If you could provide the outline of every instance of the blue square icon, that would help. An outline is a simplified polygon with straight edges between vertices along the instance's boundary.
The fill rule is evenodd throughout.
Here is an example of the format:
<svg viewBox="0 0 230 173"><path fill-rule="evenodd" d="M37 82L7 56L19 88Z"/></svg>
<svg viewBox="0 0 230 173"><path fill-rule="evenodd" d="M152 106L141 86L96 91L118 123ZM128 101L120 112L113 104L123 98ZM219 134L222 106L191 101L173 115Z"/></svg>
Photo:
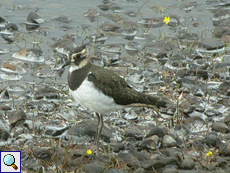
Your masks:
<svg viewBox="0 0 230 173"><path fill-rule="evenodd" d="M21 151L0 151L1 158L0 165L0 173L21 173Z"/></svg>

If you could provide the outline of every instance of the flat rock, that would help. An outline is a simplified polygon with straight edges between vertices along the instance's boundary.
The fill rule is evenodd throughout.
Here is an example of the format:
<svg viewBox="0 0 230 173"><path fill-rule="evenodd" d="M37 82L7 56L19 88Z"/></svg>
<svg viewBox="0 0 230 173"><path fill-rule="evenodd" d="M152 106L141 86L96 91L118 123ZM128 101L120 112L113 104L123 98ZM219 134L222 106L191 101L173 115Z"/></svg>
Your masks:
<svg viewBox="0 0 230 173"><path fill-rule="evenodd" d="M38 158L39 159L50 159L52 154L52 148L50 147L37 147L39 148L35 148L33 152L34 157Z"/></svg>
<svg viewBox="0 0 230 173"><path fill-rule="evenodd" d="M97 128L97 123L96 121L88 120L86 121L84 121L80 123L75 126L71 127L67 132L67 135L72 136L76 136L77 138L80 134L80 136L87 135L93 137L95 137ZM101 138L106 142L110 142L110 130L108 128L104 127L102 130L101 134Z"/></svg>
<svg viewBox="0 0 230 173"><path fill-rule="evenodd" d="M171 137L172 136L166 135L163 137L162 144L162 146L165 147L173 147L177 146L177 144L176 140Z"/></svg>
<svg viewBox="0 0 230 173"><path fill-rule="evenodd" d="M87 173L104 173L104 171L106 167L101 163L97 161L94 161L94 162L84 165L84 166L83 170Z"/></svg>
<svg viewBox="0 0 230 173"><path fill-rule="evenodd" d="M115 168L109 168L111 169L107 169L104 173L125 173L123 170Z"/></svg>
<svg viewBox="0 0 230 173"><path fill-rule="evenodd" d="M27 117L24 111L20 110L15 110L17 111L13 111L9 112L8 119L9 117L9 123L13 126L14 126L21 123L25 122L25 121Z"/></svg>
<svg viewBox="0 0 230 173"><path fill-rule="evenodd" d="M164 165L162 163L160 160L146 160L142 162L142 166L145 170L150 171L152 171L156 169L157 170L161 169Z"/></svg>
<svg viewBox="0 0 230 173"><path fill-rule="evenodd" d="M217 145L219 141L219 140L217 136L217 133L215 132L210 132L206 134L205 137L205 143L209 146L215 147L219 145Z"/></svg>
<svg viewBox="0 0 230 173"><path fill-rule="evenodd" d="M189 169L189 170L194 168L195 167L195 163L193 159L189 157L188 157L183 160L182 161L181 165L179 166L183 169Z"/></svg>
<svg viewBox="0 0 230 173"><path fill-rule="evenodd" d="M229 140L225 141L225 142L220 144L218 151L219 151L219 155L230 156L230 148L229 150L230 146L230 140Z"/></svg>
<svg viewBox="0 0 230 173"><path fill-rule="evenodd" d="M141 163L140 162L137 158L132 155L128 153L122 152L124 153L119 153L118 158L119 160L126 163L128 167L134 167L136 168L141 167Z"/></svg>
<svg viewBox="0 0 230 173"><path fill-rule="evenodd" d="M213 38L207 38L198 43L198 46L203 48L207 50L212 50L219 49L224 47L223 42L222 44L221 40Z"/></svg>
<svg viewBox="0 0 230 173"><path fill-rule="evenodd" d="M220 122L213 122L212 129L213 130L217 132L228 133L230 130L228 126L224 123Z"/></svg>
<svg viewBox="0 0 230 173"><path fill-rule="evenodd" d="M163 127L155 126L157 127L152 127L146 137L151 137L149 136L157 135L159 137L163 137L164 135L168 135L168 129L167 128L162 126Z"/></svg>

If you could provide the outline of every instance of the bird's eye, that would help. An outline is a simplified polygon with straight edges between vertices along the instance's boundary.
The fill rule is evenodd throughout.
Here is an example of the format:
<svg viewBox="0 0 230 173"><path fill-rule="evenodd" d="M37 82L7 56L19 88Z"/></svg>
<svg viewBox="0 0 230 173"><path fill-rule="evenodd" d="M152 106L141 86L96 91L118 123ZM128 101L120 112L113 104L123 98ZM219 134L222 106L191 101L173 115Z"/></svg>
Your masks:
<svg viewBox="0 0 230 173"><path fill-rule="evenodd" d="M74 53L71 55L71 60L72 62L76 61L76 60L81 58L84 57L85 53L86 55L86 49L84 49L80 52Z"/></svg>
<svg viewBox="0 0 230 173"><path fill-rule="evenodd" d="M77 53L79 54L76 54L75 59L76 57L76 59L81 57L81 53Z"/></svg>
<svg viewBox="0 0 230 173"><path fill-rule="evenodd" d="M80 52L76 53L73 53L71 56L71 60L74 61L74 59L80 58L81 54Z"/></svg>

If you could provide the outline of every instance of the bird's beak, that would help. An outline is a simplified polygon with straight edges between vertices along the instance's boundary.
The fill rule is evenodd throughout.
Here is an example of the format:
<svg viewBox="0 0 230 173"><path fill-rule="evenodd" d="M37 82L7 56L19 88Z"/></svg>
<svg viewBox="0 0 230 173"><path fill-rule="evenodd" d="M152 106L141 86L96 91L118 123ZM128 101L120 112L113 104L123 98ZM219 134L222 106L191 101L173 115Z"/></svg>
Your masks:
<svg viewBox="0 0 230 173"><path fill-rule="evenodd" d="M64 68L69 65L70 65L71 61L69 60L68 59L62 67L63 68Z"/></svg>

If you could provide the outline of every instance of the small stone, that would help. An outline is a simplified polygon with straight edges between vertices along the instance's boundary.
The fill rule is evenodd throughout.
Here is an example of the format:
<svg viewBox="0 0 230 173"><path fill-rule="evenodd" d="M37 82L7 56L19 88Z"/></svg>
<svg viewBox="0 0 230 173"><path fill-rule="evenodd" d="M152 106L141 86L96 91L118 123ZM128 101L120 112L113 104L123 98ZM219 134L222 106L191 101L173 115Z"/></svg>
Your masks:
<svg viewBox="0 0 230 173"><path fill-rule="evenodd" d="M164 157L160 159L161 163L166 166L167 165L174 165L179 166L179 160L177 158L173 157Z"/></svg>
<svg viewBox="0 0 230 173"><path fill-rule="evenodd" d="M181 86L179 87L182 87L189 88L189 89L193 87L193 85L196 85L197 84L197 80L198 80L197 76L185 76L182 80Z"/></svg>
<svg viewBox="0 0 230 173"><path fill-rule="evenodd" d="M167 68L172 69L170 70L181 69L179 70L183 69L186 69L188 65L188 62L185 58L185 57L179 54L176 54L170 57L169 58L165 64L164 66Z"/></svg>
<svg viewBox="0 0 230 173"><path fill-rule="evenodd" d="M104 45L100 47L100 50L103 51L113 53L121 53L122 51L121 46L118 44L106 44L108 45Z"/></svg>
<svg viewBox="0 0 230 173"><path fill-rule="evenodd" d="M186 30L179 30L178 33L178 38L181 39L193 40L198 38L198 34L194 33L190 32L192 31Z"/></svg>
<svg viewBox="0 0 230 173"><path fill-rule="evenodd" d="M121 33L121 35L126 36L127 39L130 38L134 37L137 33L137 29L132 27L125 27L127 28L123 28L116 31L117 32Z"/></svg>
<svg viewBox="0 0 230 173"><path fill-rule="evenodd" d="M146 160L142 162L142 166L145 170L152 171L154 169L158 170L159 169L160 169L164 166L161 162L160 160Z"/></svg>
<svg viewBox="0 0 230 173"><path fill-rule="evenodd" d="M176 140L171 137L172 136L166 135L163 137L162 144L162 146L165 147L173 147L177 146L177 144Z"/></svg>
<svg viewBox="0 0 230 173"><path fill-rule="evenodd" d="M125 49L128 51L136 51L134 52L139 51L142 49L142 48L140 44L140 43L133 41L129 41L131 42L127 42L125 45Z"/></svg>
<svg viewBox="0 0 230 173"><path fill-rule="evenodd" d="M230 132L230 130L228 126L224 123L220 122L213 122L212 129L213 130L217 132L228 133Z"/></svg>
<svg viewBox="0 0 230 173"><path fill-rule="evenodd" d="M25 122L25 121L27 117L24 111L20 110L15 110L17 111L13 111L9 112L8 119L9 117L9 123L13 126L17 125L21 123Z"/></svg>
<svg viewBox="0 0 230 173"><path fill-rule="evenodd" d="M223 121L224 123L228 124L230 121L230 114L229 114L227 115L226 115Z"/></svg>
<svg viewBox="0 0 230 173"><path fill-rule="evenodd" d="M50 147L37 147L39 148L35 148L33 152L34 157L38 158L39 159L50 159L52 154L52 148Z"/></svg>
<svg viewBox="0 0 230 173"><path fill-rule="evenodd" d="M72 127L66 132L67 138L79 138L79 136L83 136L85 135L93 137L95 137L96 132L97 128L97 124L96 121L88 120L86 120ZM101 135L101 139L102 139L106 142L110 142L110 133L112 133L111 130L105 127L102 130Z"/></svg>
<svg viewBox="0 0 230 173"><path fill-rule="evenodd" d="M199 79L202 78L205 80L208 79L209 75L209 71L201 69L191 69L187 71L188 74L193 76L197 76Z"/></svg>
<svg viewBox="0 0 230 173"><path fill-rule="evenodd" d="M142 149L151 150L156 150L158 146L159 138L157 135L153 135L153 136L146 138L140 145L140 146Z"/></svg>
<svg viewBox="0 0 230 173"><path fill-rule="evenodd" d="M27 159L29 160L24 160L26 161L22 162L23 167L27 170L31 172L37 172L42 173L43 171L43 167L39 162L38 160L32 159Z"/></svg>
<svg viewBox="0 0 230 173"><path fill-rule="evenodd" d="M195 109L195 107L190 105L183 107L184 111L185 112L183 113L187 115L192 113Z"/></svg>
<svg viewBox="0 0 230 173"><path fill-rule="evenodd" d="M27 18L26 23L26 24L31 25L38 25L45 22L45 20L37 14L34 12L30 12Z"/></svg>
<svg viewBox="0 0 230 173"><path fill-rule="evenodd" d="M226 81L228 80L225 81L221 84L219 88L221 93L227 96L230 96L230 81Z"/></svg>
<svg viewBox="0 0 230 173"><path fill-rule="evenodd" d="M148 159L149 157L146 153L135 151L137 150L130 150L129 153L131 154L140 161L143 161Z"/></svg>
<svg viewBox="0 0 230 173"><path fill-rule="evenodd" d="M104 171L106 167L101 163L97 161L94 161L94 162L84 165L83 170L87 173L104 173Z"/></svg>
<svg viewBox="0 0 230 173"><path fill-rule="evenodd" d="M142 135L144 134L140 133L142 132L137 129L133 130L126 130L125 132L125 136L128 137L133 137L137 140L142 140L144 136Z"/></svg>
<svg viewBox="0 0 230 173"><path fill-rule="evenodd" d="M217 133L215 132L209 132L209 133L205 135L205 141L206 145L213 147L219 146L217 144L218 141L219 143L219 140L217 136Z"/></svg>
<svg viewBox="0 0 230 173"><path fill-rule="evenodd" d="M226 33L228 33L230 30L230 28L228 27L215 27L214 31L213 32L214 36L218 38L219 38Z"/></svg>
<svg viewBox="0 0 230 173"><path fill-rule="evenodd" d="M230 11L228 9L224 9L220 8L222 9L218 9L213 16L212 20L215 21L222 21L222 20L230 18Z"/></svg>
<svg viewBox="0 0 230 173"><path fill-rule="evenodd" d="M228 161L224 159L224 158L219 156L215 156L216 161L215 159L216 163L218 163L218 165L222 167L223 166L227 165L228 163Z"/></svg>
<svg viewBox="0 0 230 173"><path fill-rule="evenodd" d="M228 140L226 141L221 143L218 150L219 151L219 155L230 156L230 148L229 150L230 146L230 140Z"/></svg>
<svg viewBox="0 0 230 173"><path fill-rule="evenodd" d="M163 170L162 173L178 173L178 169L176 165L166 165Z"/></svg>
<svg viewBox="0 0 230 173"><path fill-rule="evenodd" d="M107 169L104 173L126 173L122 170L117 168L109 168L111 169Z"/></svg>
<svg viewBox="0 0 230 173"><path fill-rule="evenodd" d="M189 157L188 157L183 160L182 161L181 165L179 166L183 169L185 169L189 170L193 169L195 167L195 163L193 159Z"/></svg>
<svg viewBox="0 0 230 173"><path fill-rule="evenodd" d="M113 24L106 22L107 23L103 23L103 24L99 26L103 31L108 31L106 32L110 31L114 32L115 31L120 28L120 27L114 24Z"/></svg>
<svg viewBox="0 0 230 173"><path fill-rule="evenodd" d="M0 89L0 94L2 99L9 99L10 98L9 93L7 89L7 87L3 87L5 88ZM2 103L0 107L2 107L2 108L6 107L6 105L4 106Z"/></svg>
<svg viewBox="0 0 230 173"><path fill-rule="evenodd" d="M17 25L13 23L11 23L7 24L3 29L2 27L2 30L6 30L10 32L18 31L18 26Z"/></svg>
<svg viewBox="0 0 230 173"><path fill-rule="evenodd" d="M0 16L0 26L4 26L8 24L9 22Z"/></svg>
<svg viewBox="0 0 230 173"><path fill-rule="evenodd" d="M89 37L90 41L93 42L103 42L109 38L103 33L97 32L99 33L94 34L90 36ZM103 52L96 52L96 54L101 53Z"/></svg>
<svg viewBox="0 0 230 173"><path fill-rule="evenodd" d="M12 56L14 58L27 61L34 62L44 62L43 52L39 49L35 48L31 48L27 49L23 49L19 51L14 53Z"/></svg>
<svg viewBox="0 0 230 173"><path fill-rule="evenodd" d="M5 129L1 127L0 128L0 141L7 141L7 140L10 136L9 130L8 132L6 129Z"/></svg>
<svg viewBox="0 0 230 173"><path fill-rule="evenodd" d="M223 42L222 44L221 40L213 38L207 38L202 41L198 43L198 47L203 48L207 50L211 50L220 49L224 47Z"/></svg>
<svg viewBox="0 0 230 173"><path fill-rule="evenodd" d="M70 23L70 21L67 16L60 15L62 16L52 19L55 21L61 22L64 23Z"/></svg>
<svg viewBox="0 0 230 173"><path fill-rule="evenodd" d="M119 153L118 158L119 160L126 163L128 167L133 167L137 168L141 166L141 164L139 160L135 157L132 155L128 153L122 152L124 153Z"/></svg>
<svg viewBox="0 0 230 173"><path fill-rule="evenodd" d="M92 22L94 22L99 15L100 17L100 13L95 9L94 8L90 8L84 15L86 17Z"/></svg>
<svg viewBox="0 0 230 173"><path fill-rule="evenodd" d="M179 155L183 152L182 149L178 148L167 148L161 152L163 153L161 154L164 154L169 157L171 157L178 158L178 154Z"/></svg>
<svg viewBox="0 0 230 173"><path fill-rule="evenodd" d="M123 143L116 143L115 147L111 149L116 153L120 153L119 152L125 149L125 147Z"/></svg>
<svg viewBox="0 0 230 173"><path fill-rule="evenodd" d="M222 114L222 113L216 110L210 109L208 109L204 114L208 116L209 117L217 116L221 116Z"/></svg>
<svg viewBox="0 0 230 173"><path fill-rule="evenodd" d="M146 173L146 171L142 168L138 168L137 170L132 173Z"/></svg>
<svg viewBox="0 0 230 173"><path fill-rule="evenodd" d="M38 100L39 99L43 99L45 97L49 99L58 99L59 95L58 91L52 88L46 87L44 88L39 89L35 92L34 97L34 99Z"/></svg>
<svg viewBox="0 0 230 173"><path fill-rule="evenodd" d="M191 92L192 92L194 96L198 96L201 97L206 93L207 89L206 85L204 84L197 84L199 85L195 85L191 88Z"/></svg>
<svg viewBox="0 0 230 173"><path fill-rule="evenodd" d="M230 42L230 36L228 35L223 35L221 38L222 43L225 44L229 44Z"/></svg>
<svg viewBox="0 0 230 173"><path fill-rule="evenodd" d="M62 54L66 54L70 52L75 46L75 45L71 37L72 36L67 35L62 38L62 39L51 45L49 46L58 52Z"/></svg>
<svg viewBox="0 0 230 173"><path fill-rule="evenodd" d="M152 128L151 128L149 132L146 137L147 138L151 136L156 135L159 137L163 137L164 135L168 135L168 129L167 128L162 126L162 127L157 126Z"/></svg>
<svg viewBox="0 0 230 173"><path fill-rule="evenodd" d="M175 79L177 83L181 83L183 78L188 74L183 70L179 70L176 72Z"/></svg>
<svg viewBox="0 0 230 173"><path fill-rule="evenodd" d="M2 67L5 68L9 69L13 71L16 71L16 66L9 63L9 61L6 61Z"/></svg>

